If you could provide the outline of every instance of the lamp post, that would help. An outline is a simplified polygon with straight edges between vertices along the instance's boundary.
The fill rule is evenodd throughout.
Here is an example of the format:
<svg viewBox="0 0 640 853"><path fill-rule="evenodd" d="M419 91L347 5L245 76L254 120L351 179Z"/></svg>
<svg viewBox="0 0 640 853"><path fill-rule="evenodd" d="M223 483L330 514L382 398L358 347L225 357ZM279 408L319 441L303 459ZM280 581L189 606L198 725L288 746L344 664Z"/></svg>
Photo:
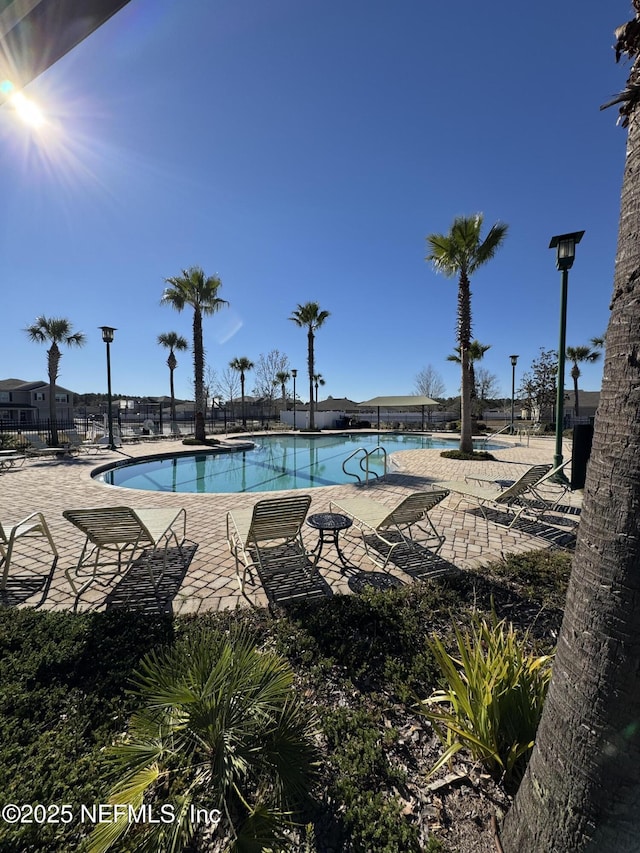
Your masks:
<svg viewBox="0 0 640 853"><path fill-rule="evenodd" d="M566 323L568 284L568 272L571 268L575 259L575 247L581 240L585 232L583 231L553 236L548 248L556 248L556 267L562 273L561 296L560 327L558 355L557 390L555 420L556 424L555 435L555 450L553 467L557 468L563 464L562 446L564 411L564 384L566 341ZM558 471L554 478L560 482L567 483L568 481L562 471Z"/></svg>
<svg viewBox="0 0 640 853"><path fill-rule="evenodd" d="M515 392L515 370L517 362L519 355L515 354L516 355L510 355L510 357L512 368L512 384L511 407L510 430L510 434L513 435L514 433L514 408L515 402L514 398Z"/></svg>
<svg viewBox="0 0 640 853"><path fill-rule="evenodd" d="M111 451L117 449L114 442L112 408L111 372L110 363L110 345L114 339L115 328L106 326L101 327L103 341L105 342L106 346L107 370L107 385L108 407L108 446Z"/></svg>
<svg viewBox="0 0 640 853"><path fill-rule="evenodd" d="M296 429L296 385L297 369L292 369L291 373L293 380L293 431L297 430Z"/></svg>

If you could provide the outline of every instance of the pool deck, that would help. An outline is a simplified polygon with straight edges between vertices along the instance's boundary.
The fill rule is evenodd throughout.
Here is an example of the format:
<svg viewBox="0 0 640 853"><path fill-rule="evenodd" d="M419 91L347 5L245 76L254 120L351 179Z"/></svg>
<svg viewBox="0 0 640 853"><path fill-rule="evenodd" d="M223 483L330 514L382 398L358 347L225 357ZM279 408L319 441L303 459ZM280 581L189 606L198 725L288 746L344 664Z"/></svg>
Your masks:
<svg viewBox="0 0 640 853"><path fill-rule="evenodd" d="M74 596L63 571L76 565L85 537L61 515L63 510L97 506L184 507L187 513L187 550L191 559L186 573L169 571L161 587L162 608L177 614L193 613L269 603L266 591L256 575L255 585L247 584L245 597L239 592L234 563L226 543L226 512L251 506L260 498L292 493L288 492L236 494L172 494L140 491L104 485L91 479L92 471L110 461L187 450L181 442L165 441L126 445L118 451L59 458L38 458L0 473L2 523L14 523L34 511L43 511L60 554L53 579L42 609L61 610L73 608ZM451 495L429 513L437 529L447 537L437 560L426 560L425 564L389 565L387 573L406 585L455 565L459 570L500 558L502 554L528 551L564 543L568 537L556 533L575 534L578 515L553 516L553 523L528 524L520 521L513 529L486 520L466 502L457 507L457 496ZM410 492L427 488L436 481L464 479L465 474L516 480L531 465L553 461L554 441L552 437L514 438L499 436L503 448L491 451L497 460L468 462L441 458L439 450L410 450L392 454L401 467L368 487L353 484L310 489L312 513L329 511L329 501L365 495L391 505ZM380 580L382 571L370 563L357 537L340 535L341 546L352 569L344 571L332 546L326 546L318 565L320 583L309 589L309 595L350 593L361 579ZM108 586L95 586L83 593L78 610L103 609L121 605L144 606L152 589L145 575L132 571L126 576L113 578ZM30 569L46 575L46 565L36 565L30 555L32 540L21 539L15 551L9 578L8 602L27 607L38 603L41 593L29 594L29 586L20 582ZM581 505L582 491L567 494L562 503L577 509ZM317 531L305 526L304 541L311 549L317 541ZM564 459L570 458L570 444L565 442Z"/></svg>

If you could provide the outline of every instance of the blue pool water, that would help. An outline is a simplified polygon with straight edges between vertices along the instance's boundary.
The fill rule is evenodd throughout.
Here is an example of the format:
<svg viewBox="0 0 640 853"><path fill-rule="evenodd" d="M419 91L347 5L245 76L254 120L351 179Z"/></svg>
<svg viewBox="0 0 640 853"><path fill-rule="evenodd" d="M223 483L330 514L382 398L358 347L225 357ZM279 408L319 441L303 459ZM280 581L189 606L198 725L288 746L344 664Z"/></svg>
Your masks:
<svg viewBox="0 0 640 853"><path fill-rule="evenodd" d="M96 479L106 484L142 490L185 493L232 493L273 491L289 489L307 489L358 481L342 471L342 464L349 454L361 447L371 450L380 444L389 455L400 450L457 448L457 442L435 439L429 436L412 434L336 434L319 436L281 435L255 438L255 448L231 452L201 451L189 454L173 454L120 464L96 475ZM377 453L370 457L369 470L381 475L383 471L383 454ZM351 459L347 469L365 478L357 459ZM389 462L388 471L394 466Z"/></svg>

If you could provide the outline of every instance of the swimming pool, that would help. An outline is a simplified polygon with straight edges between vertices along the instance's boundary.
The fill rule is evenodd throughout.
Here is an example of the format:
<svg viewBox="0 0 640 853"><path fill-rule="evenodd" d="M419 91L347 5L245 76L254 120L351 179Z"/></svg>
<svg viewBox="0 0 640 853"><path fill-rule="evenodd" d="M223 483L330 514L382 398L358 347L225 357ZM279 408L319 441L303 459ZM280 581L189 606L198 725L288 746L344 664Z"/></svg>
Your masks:
<svg viewBox="0 0 640 853"><path fill-rule="evenodd" d="M186 493L230 493L275 491L287 489L307 489L358 481L341 470L347 456L362 447L369 451L381 444L389 455L400 450L451 448L457 445L450 440L433 438L428 435L380 433L306 436L289 434L254 438L255 447L231 452L201 451L185 454L169 454L118 464L108 469L100 469L94 478L106 484L141 490ZM370 471L382 474L384 465L382 453L370 456ZM357 458L351 460L346 469L365 478ZM392 470L394 462L389 461L388 469Z"/></svg>

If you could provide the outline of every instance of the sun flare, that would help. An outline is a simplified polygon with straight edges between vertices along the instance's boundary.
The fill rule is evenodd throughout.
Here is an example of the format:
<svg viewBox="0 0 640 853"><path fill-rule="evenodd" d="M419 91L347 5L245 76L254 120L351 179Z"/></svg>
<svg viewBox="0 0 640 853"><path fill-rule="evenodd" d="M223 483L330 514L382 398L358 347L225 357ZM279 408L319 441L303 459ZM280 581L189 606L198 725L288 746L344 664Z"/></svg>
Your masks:
<svg viewBox="0 0 640 853"><path fill-rule="evenodd" d="M21 92L17 92L10 97L9 101L22 121L26 124L36 129L42 127L45 121L45 117L39 106L33 101L28 98Z"/></svg>

